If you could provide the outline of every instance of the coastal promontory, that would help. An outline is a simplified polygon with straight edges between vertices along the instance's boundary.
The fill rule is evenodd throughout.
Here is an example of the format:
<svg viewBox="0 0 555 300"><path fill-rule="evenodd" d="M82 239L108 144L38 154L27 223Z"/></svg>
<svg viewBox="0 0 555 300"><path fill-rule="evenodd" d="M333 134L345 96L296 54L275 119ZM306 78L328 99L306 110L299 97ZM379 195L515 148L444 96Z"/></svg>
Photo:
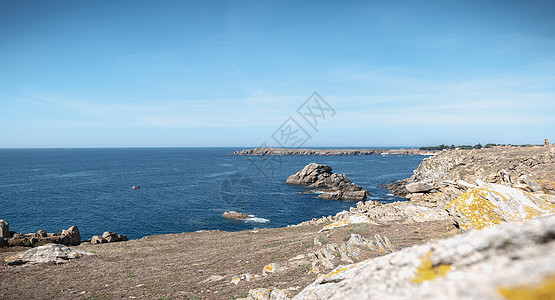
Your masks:
<svg viewBox="0 0 555 300"><path fill-rule="evenodd" d="M319 149L289 148L260 147L258 148L246 149L233 152L231 155L264 155L268 156L283 155L301 155L308 156L306 155L321 156L335 156L358 155L433 155L439 151L423 150L415 148L387 149Z"/></svg>

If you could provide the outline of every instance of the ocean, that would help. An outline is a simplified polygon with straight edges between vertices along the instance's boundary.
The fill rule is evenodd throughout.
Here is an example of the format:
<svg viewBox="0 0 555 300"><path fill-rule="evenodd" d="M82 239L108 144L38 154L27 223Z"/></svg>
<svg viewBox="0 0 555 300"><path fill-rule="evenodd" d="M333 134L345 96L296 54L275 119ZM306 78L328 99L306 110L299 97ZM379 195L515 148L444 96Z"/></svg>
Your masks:
<svg viewBox="0 0 555 300"><path fill-rule="evenodd" d="M356 205L356 201L342 201L318 199L316 194L300 193L307 188L285 183L286 178L312 162L330 165L335 173L346 173L349 179L371 192L370 199L385 202L405 200L392 195L380 186L410 176L425 156L379 156L233 156L228 154L242 148L156 148L0 149L0 218L10 223L10 230L27 233L43 229L49 232L58 232L77 224L83 240L107 231L113 231L133 239L149 235L210 230L236 231L257 228L281 227L319 217L333 214ZM229 220L221 217L222 212L233 210L254 216L246 221Z"/></svg>

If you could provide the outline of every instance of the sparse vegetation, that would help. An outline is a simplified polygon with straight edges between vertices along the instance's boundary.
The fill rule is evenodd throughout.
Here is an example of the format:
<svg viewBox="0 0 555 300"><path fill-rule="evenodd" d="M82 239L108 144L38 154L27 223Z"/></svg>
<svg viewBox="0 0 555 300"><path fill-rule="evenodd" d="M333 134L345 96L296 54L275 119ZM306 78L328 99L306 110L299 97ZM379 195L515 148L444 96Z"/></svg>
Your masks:
<svg viewBox="0 0 555 300"><path fill-rule="evenodd" d="M323 225L310 225L287 228L263 229L256 233L250 231L232 232L206 232L153 236L143 239L113 244L103 244L97 245L83 244L77 247L85 251L93 252L97 255L55 266L31 265L25 268L17 268L0 265L0 273L3 279L0 283L0 289L8 299L24 299L24 295L34 299L73 298L71 291L87 292L83 297L93 300L129 298L134 297L146 299L233 299L246 297L249 289L263 287L283 288L309 285L317 275L309 272L312 268L311 263L307 258L294 264L289 262L291 258L319 250L314 244L315 237L324 245L332 243L340 244L349 239L351 233L356 233L370 239L376 234L387 236L398 249L422 242L422 237L415 238L414 230L421 236L437 238L450 234L446 222L431 222L424 224L385 224L378 226L366 224L358 224L337 228L323 235L317 233ZM230 284L232 277L247 273L260 275L264 266L270 263L275 263L288 266L285 270L251 282L241 281L238 285ZM26 249L19 247L0 253L0 259ZM73 286L70 291L61 292L66 282L72 282ZM383 255L368 251L363 257L371 257ZM222 276L220 280L206 281L215 275ZM48 268L48 272L41 272L42 268Z"/></svg>

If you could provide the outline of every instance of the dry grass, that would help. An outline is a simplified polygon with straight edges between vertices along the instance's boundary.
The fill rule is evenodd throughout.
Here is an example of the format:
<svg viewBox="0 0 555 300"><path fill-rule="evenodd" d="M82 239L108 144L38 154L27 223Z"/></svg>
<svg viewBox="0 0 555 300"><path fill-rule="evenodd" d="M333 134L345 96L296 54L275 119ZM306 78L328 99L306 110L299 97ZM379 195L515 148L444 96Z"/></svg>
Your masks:
<svg viewBox="0 0 555 300"><path fill-rule="evenodd" d="M311 266L309 261L301 261L285 270L250 282L242 281L237 285L230 283L233 276L245 273L261 274L264 266L270 263L286 264L289 258L318 250L313 241L316 236L323 243L341 243L348 240L352 232L370 238L377 233L389 237L398 249L453 235L458 231L448 221L411 224L394 224L382 226L360 224L348 226L325 233L317 233L322 225L291 228L266 229L257 231L226 232L214 231L152 236L126 242L94 245L82 245L77 248L97 254L61 265L46 264L15 266L0 265L0 299L51 299L56 298L91 299L232 299L245 296L249 289L261 287L274 288L304 287L315 279L316 275L307 273ZM6 257L23 248L0 250L0 258ZM366 258L382 255L365 249L362 254ZM223 280L212 282L205 281L213 275L225 276Z"/></svg>

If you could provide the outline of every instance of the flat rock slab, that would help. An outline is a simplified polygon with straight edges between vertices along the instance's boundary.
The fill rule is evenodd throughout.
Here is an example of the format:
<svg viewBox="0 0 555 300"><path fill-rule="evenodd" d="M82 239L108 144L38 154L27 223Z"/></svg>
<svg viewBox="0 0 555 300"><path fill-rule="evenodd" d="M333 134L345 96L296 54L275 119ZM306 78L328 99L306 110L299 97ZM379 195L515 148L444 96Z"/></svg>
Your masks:
<svg viewBox="0 0 555 300"><path fill-rule="evenodd" d="M79 250L58 244L46 244L48 245L41 246L22 252L20 252L4 259L8 265L18 265L28 263L46 263L50 262L59 263L64 263L72 259L80 258L80 257L92 255L92 253Z"/></svg>

